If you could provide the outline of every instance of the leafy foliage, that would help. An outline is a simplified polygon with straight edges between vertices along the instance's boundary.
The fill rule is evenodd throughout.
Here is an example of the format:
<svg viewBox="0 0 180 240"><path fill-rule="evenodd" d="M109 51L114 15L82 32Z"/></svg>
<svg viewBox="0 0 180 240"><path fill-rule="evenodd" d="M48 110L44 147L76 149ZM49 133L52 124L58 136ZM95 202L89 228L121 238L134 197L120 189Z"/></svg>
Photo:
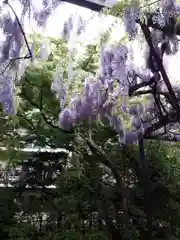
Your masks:
<svg viewBox="0 0 180 240"><path fill-rule="evenodd" d="M154 94L152 83L158 75L158 80L163 86L167 79L158 65L159 49L154 40L153 46L148 42L150 50L155 52L151 56L157 64L148 69L138 69L128 61L129 48L125 45L115 46L111 49L103 49L101 56L101 76L95 76L98 66L98 51L102 46L88 45L86 55L76 60L73 66L74 70L72 82L68 85L68 49L65 40L48 39L52 49L47 61L36 61L27 68L22 80L22 84L17 91L18 99L17 115L8 119L3 114L1 120L4 127L0 132L2 137L1 143L8 151L7 156L16 159L15 163L22 166L20 173L19 180L14 183L12 188L7 187L1 188L2 192L0 199L0 219L5 219L0 222L1 239L107 239L180 239L179 222L180 197L179 184L179 143L145 141L145 161L139 160L139 150L136 145L121 145L122 141L126 143L141 140L145 137L154 137L153 132L167 125L166 131L174 136L172 129L179 129L177 122L179 115L177 115L176 94L174 100L169 87L165 88L165 98L156 99L158 93ZM174 5L169 4L165 1L162 7L161 17L166 15L167 9L174 12ZM40 151L30 153L17 151L28 146L39 147ZM158 104L161 100L167 108L163 115L156 115L159 111ZM154 98L147 99L146 103L136 95L152 94ZM35 39L35 55L39 56L39 44L42 39ZM146 37L153 38L145 23L142 27ZM149 87L149 92L138 93L142 87ZM174 54L176 51L176 41L174 41ZM133 78L138 74L139 82ZM134 23L140 20L130 18ZM134 11L129 11L130 15L135 15ZM157 88L160 95L162 89ZM127 82L127 75L131 81ZM55 69L59 62L60 67ZM161 25L158 18L157 24ZM177 7L174 13L178 13ZM84 77L87 80L84 85ZM59 128L59 122L63 128ZM51 90L56 91L55 95Z"/></svg>
<svg viewBox="0 0 180 240"><path fill-rule="evenodd" d="M0 216L3 220L0 224L2 234L6 230L1 239L53 239L103 239L147 239L149 235L149 223L152 219L152 239L179 239L179 188L178 184L179 178L179 143L169 145L162 142L147 141L145 146L146 166L139 165L139 154L136 146L132 145L125 148L118 145L116 133L106 124L101 123L91 124L91 132L89 132L89 125L85 124L72 134L63 132L58 126L58 114L60 107L59 101L50 90L55 62L60 59L67 69L66 59L65 42L58 40L51 40L55 45L54 56L40 64L29 67L24 76L24 80L19 93L19 108L16 116L6 122L7 126L6 134L2 132L3 136L2 143L6 146L15 147L31 145L45 147L47 151L29 152L20 152L14 155L15 151L5 155L17 159L14 163L22 165L22 168L19 181L15 183L16 191L11 191L11 188L1 188L3 192L0 198L3 207ZM90 71L86 59L94 59L87 55L75 64L78 73L81 68L86 72ZM54 151L62 147L71 153ZM80 80L75 77L74 84L81 86ZM143 174L148 177L148 185L145 185ZM88 51L89 55L94 55L94 51ZM95 52L98 47L90 46ZM92 60L91 66L97 66ZM48 146L55 150L48 151ZM11 132L11 138L8 137L8 132ZM57 188L46 188L53 185ZM15 133L21 130L18 135Z"/></svg>

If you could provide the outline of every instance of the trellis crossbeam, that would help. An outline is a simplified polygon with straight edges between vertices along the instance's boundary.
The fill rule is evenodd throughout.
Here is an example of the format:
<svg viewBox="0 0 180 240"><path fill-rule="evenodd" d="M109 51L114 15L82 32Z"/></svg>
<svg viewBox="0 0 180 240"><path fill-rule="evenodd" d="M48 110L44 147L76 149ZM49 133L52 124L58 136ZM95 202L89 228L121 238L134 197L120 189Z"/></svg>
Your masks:
<svg viewBox="0 0 180 240"><path fill-rule="evenodd" d="M109 7L109 5L108 3L107 5L105 0L61 0L62 2L66 2L77 5L78 6L84 7L94 11L99 12L104 8L102 7Z"/></svg>

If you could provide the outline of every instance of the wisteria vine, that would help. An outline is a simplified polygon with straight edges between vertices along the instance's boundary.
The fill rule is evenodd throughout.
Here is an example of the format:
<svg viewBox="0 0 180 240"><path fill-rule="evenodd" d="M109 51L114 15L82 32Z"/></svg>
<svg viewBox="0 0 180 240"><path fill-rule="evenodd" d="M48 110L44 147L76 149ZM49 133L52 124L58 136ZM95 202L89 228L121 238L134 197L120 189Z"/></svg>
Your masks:
<svg viewBox="0 0 180 240"><path fill-rule="evenodd" d="M17 72L20 67L20 60L23 60L32 58L32 54L23 28L21 22L12 6L8 0L4 0L1 9L1 13L0 22L5 38L4 42L2 42L1 47L1 54L0 61L1 65L0 80L0 101L6 114L10 115L15 114L16 110L15 97L15 87L14 89L15 81L14 83L15 78L14 73ZM25 56L21 56L21 49L23 45L24 41L28 52ZM14 14L14 20L11 16L10 11Z"/></svg>
<svg viewBox="0 0 180 240"><path fill-rule="evenodd" d="M125 45L103 48L101 55L101 60L100 73L95 76L90 76L85 79L83 92L77 97L73 98L69 104L66 101L67 90L63 84L62 71L57 73L52 85L52 91L55 91L60 100L62 109L59 116L60 128L66 131L70 131L80 126L85 123L90 125L97 122L108 122L117 134L120 144L130 144L136 142L141 138L155 138L176 140L180 140L176 132L180 120L179 89L172 86L163 64L163 57L166 55L175 55L179 50L179 44L180 26L179 22L180 12L180 5L174 0L162 0L158 2L157 9L152 11L144 11L142 7L133 5L125 9L123 19L126 31L128 32L130 41L134 41L140 28L147 43L147 53L146 65L144 68L140 68L133 62L131 50ZM19 60L33 57L25 34L22 25L11 4L7 0L3 3L14 15L14 21L8 11L2 11L0 22L1 26L6 38L1 47L1 54L0 61L3 68L1 72L0 91L0 101L4 107L5 113L12 114L14 111L14 82L11 69L12 63L19 67ZM43 10L38 10L28 1L20 1L23 7L22 14L28 13L29 8L32 8L34 18L40 26L44 26L48 18L60 2L55 0L43 1ZM64 24L63 34L67 41L68 41L73 30L73 19L70 17ZM84 29L85 22L79 17L76 32L78 36ZM24 57L20 57L22 46L25 41L28 52ZM133 103L132 98L137 98L139 103Z"/></svg>
<svg viewBox="0 0 180 240"><path fill-rule="evenodd" d="M83 96L73 99L69 106L61 111L59 117L60 127L68 131L80 125L85 121L90 124L99 121L108 120L110 124L117 134L121 144L130 144L136 142L141 138L162 138L172 140L177 140L178 138L175 131L179 122L179 115L180 109L179 100L177 89L173 88L163 65L163 58L164 54L168 55L177 54L179 45L177 36L179 33L179 25L177 20L180 15L180 5L173 1L168 1L164 0L160 2L157 10L152 12L141 12L139 6L129 8L124 10L124 20L125 26L131 40L135 39L139 27L141 28L148 46L148 56L146 69L138 69L129 58L129 49L124 45L117 47L113 47L109 49L104 49L101 55L101 76L91 77L85 80ZM146 96L148 100L145 104L141 99L138 104L132 105L128 102L135 96L141 97ZM126 114L131 122L131 127L127 127L125 122L119 109ZM117 104L117 99L120 99L120 104ZM152 30L148 29L152 26ZM169 128L172 130L170 133Z"/></svg>

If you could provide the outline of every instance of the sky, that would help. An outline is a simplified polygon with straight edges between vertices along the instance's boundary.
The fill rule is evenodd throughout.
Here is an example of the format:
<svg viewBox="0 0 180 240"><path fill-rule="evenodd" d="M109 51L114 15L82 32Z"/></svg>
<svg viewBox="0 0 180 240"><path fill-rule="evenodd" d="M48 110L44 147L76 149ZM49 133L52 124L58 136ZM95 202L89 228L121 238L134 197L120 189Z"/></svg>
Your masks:
<svg viewBox="0 0 180 240"><path fill-rule="evenodd" d="M97 13L94 12L89 9L74 5L74 4L67 3L63 3L55 10L53 14L49 19L46 30L49 35L53 36L57 36L61 33L63 24L66 19L72 14L76 14L77 13L82 16L84 20L87 20L91 18L93 13L95 17L96 16L93 21L92 20L89 24L87 33L90 30L92 37L95 35L97 35L99 30L103 27L107 25L107 23L112 21L112 17L106 17L106 19L103 25L98 23L100 23L100 20ZM106 0L108 6L110 3L108 2L113 2L117 0ZM92 0L95 2L101 1L99 0ZM105 0L100 0L103 1Z"/></svg>
<svg viewBox="0 0 180 240"><path fill-rule="evenodd" d="M85 32L79 37L76 36L73 40L73 44L76 42L83 42L84 45L95 42L99 38L99 34L105 31L108 27L114 20L114 17L110 16L100 17L98 12L94 12L89 9L78 6L65 2L63 2L51 15L48 20L45 29L41 29L37 27L34 20L27 17L24 20L24 30L26 34L30 33L34 30L41 33L42 35L54 37L60 37L61 35L64 23L70 16L81 16L83 20L87 21ZM19 0L11 0L11 4L17 15L20 19L22 8ZM33 7L37 10L41 10L42 8L41 0L31 0ZM117 31L120 33L121 37L125 31L120 29ZM106 0L108 4L117 0ZM10 11L12 17L14 18L14 14ZM0 31L1 36L0 36L3 40L3 35ZM103 0L92 0L95 1L105 1ZM8 12L10 7L7 7Z"/></svg>
<svg viewBox="0 0 180 240"><path fill-rule="evenodd" d="M73 5L74 4L65 3L64 5L60 6L50 18L47 25L47 34L53 36L59 36L61 33L64 20L66 20L68 16L67 13L72 14L76 13L77 11L84 19L88 19L92 16L92 11L88 9ZM96 14L94 18L89 23L87 26L85 34L83 35L81 40L84 42L88 43L90 41L96 41L98 37L100 32L102 32L113 22L114 18L110 16L109 17L101 18ZM180 80L180 51L178 51L178 53L174 55L164 57L164 64L172 83L172 84L176 85ZM135 54L135 61L137 65L141 66L144 62L142 58L143 58L138 48L140 47L137 42L134 42L133 47ZM120 28L118 25L118 29L115 29L112 34L112 39L116 39L117 40L123 37L123 36L125 32L123 24ZM58 28L57 25L57 21L58 23Z"/></svg>
<svg viewBox="0 0 180 240"><path fill-rule="evenodd" d="M83 19L88 22L86 26L86 28L85 33L81 35L81 41L89 43L88 42L90 41L97 38L99 35L99 33L104 31L111 24L114 19L115 18L111 16L107 17L100 17L99 14L88 9L68 3L63 3L63 4L59 6L49 18L48 22L47 23L46 30L44 34L51 36L57 37L61 35L62 30L64 22L67 20L70 15L77 15L75 14L82 16Z"/></svg>

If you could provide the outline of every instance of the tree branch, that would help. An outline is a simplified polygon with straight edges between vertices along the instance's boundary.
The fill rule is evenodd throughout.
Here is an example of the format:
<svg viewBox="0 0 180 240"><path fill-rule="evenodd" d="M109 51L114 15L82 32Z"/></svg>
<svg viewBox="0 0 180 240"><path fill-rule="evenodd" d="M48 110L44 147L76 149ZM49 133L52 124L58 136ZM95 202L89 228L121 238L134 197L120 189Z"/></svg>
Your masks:
<svg viewBox="0 0 180 240"><path fill-rule="evenodd" d="M177 100L176 96L173 90L170 82L166 72L163 65L162 61L159 55L156 51L152 42L151 35L149 28L144 24L140 23L140 25L145 37L150 49L151 50L153 55L155 59L159 70L161 74L167 88L169 92L170 96L170 102L173 107L174 108L178 111L180 111L180 107Z"/></svg>
<svg viewBox="0 0 180 240"><path fill-rule="evenodd" d="M95 143L92 139L86 139L86 142L93 154L94 153L96 155L102 156L102 163L110 169L111 169L112 172L117 182L117 185L121 187L123 186L122 181L122 180L119 173L118 168L108 157L106 153L98 146Z"/></svg>
<svg viewBox="0 0 180 240"><path fill-rule="evenodd" d="M25 92L20 93L25 97L27 101L29 101L30 104L40 110L40 113L47 125L48 125L53 128L57 130L68 134L72 134L73 133L73 129L72 131L67 131L62 129L56 125L53 124L52 121L49 121L45 114L41 111L43 111L43 107L41 110L41 108L38 104L33 101L27 96Z"/></svg>
<svg viewBox="0 0 180 240"><path fill-rule="evenodd" d="M145 135L145 138L150 137L153 132L165 126L170 123L173 123L177 121L177 114L176 112L172 112L171 114L170 112L168 116L165 116L157 122L153 123L151 126L146 129L144 137Z"/></svg>
<svg viewBox="0 0 180 240"><path fill-rule="evenodd" d="M35 130L35 127L31 121L24 116L19 113L17 113L17 116L25 120L30 126L32 130Z"/></svg>
<svg viewBox="0 0 180 240"><path fill-rule="evenodd" d="M11 60L26 59L32 58L32 55L31 50L29 46L28 41L26 37L26 35L21 24L19 19L15 11L11 5L12 4L9 4L8 0L4 0L4 3L7 4L12 11L14 15L19 27L24 38L25 43L28 50L29 55L27 55L24 57L18 57L14 59L9 59Z"/></svg>

